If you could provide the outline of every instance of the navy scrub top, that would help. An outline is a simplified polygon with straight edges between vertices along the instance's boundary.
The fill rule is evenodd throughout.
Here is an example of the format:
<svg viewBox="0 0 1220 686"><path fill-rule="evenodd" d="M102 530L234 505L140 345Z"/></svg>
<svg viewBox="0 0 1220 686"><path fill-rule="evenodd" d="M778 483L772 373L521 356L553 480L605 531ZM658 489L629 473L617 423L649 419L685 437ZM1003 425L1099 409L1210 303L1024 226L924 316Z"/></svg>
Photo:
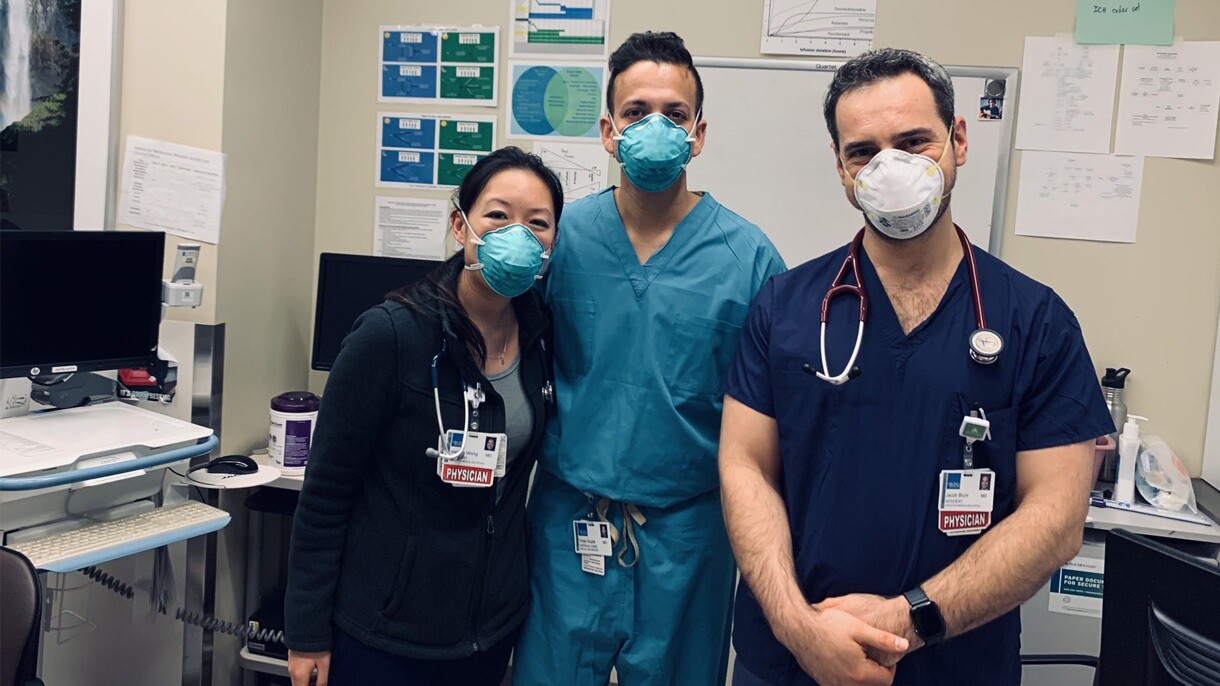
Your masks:
<svg viewBox="0 0 1220 686"><path fill-rule="evenodd" d="M726 394L777 421L783 473L782 492L791 528L798 585L810 602L857 592L893 597L926 581L958 558L979 536L950 537L938 531L936 497L940 470L962 468L964 442L958 433L963 416L978 404L991 422L991 440L974 444L975 467L993 469L996 487L993 526L1014 510L1017 452L1074 444L1114 431L1076 316L1056 294L982 250L974 249L987 326L1001 334L1006 344L996 363L982 366L969 358L968 337L976 329L968 273L963 259L934 313L907 336L865 251L858 251L870 307L857 364L861 375L837 387L801 370L804 363L820 370L819 317L821 302L847 253L847 246L769 280L753 302L725 388ZM921 648L899 662L895 685L1020 684L1018 608L986 625L937 646ZM742 664L752 673L777 686L814 684L772 633L750 588L742 583L736 599L734 641ZM855 297L838 297L832 304L826 336L830 374L842 372L855 342L859 314Z"/></svg>

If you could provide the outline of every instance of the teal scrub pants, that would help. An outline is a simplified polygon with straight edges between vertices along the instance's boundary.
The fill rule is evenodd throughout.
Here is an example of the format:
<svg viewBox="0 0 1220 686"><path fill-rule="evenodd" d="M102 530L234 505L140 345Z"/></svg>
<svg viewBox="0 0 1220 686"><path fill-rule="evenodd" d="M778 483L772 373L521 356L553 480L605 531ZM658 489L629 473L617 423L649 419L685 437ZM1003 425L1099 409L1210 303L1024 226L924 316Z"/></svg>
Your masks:
<svg viewBox="0 0 1220 686"><path fill-rule="evenodd" d="M638 507L647 523L633 528L639 547L638 561L631 567L620 566L616 556L605 557L605 577L582 571L580 556L574 550L573 521L588 518L592 507L589 497L540 468L531 498L531 579L532 607L514 657L514 686L604 686L614 666L621 686L721 686L725 681L731 629L731 608L736 570L723 519L718 490L706 493L671 508ZM608 509L607 518L623 533L623 508L616 503ZM630 563L633 553L629 549L624 560ZM622 544L621 538L615 547L616 555Z"/></svg>

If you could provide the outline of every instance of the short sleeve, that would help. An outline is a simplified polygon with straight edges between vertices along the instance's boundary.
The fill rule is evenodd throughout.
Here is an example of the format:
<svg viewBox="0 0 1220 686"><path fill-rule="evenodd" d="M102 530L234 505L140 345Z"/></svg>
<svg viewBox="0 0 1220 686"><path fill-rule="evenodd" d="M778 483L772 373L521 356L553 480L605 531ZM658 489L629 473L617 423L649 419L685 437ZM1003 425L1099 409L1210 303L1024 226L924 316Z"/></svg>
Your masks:
<svg viewBox="0 0 1220 686"><path fill-rule="evenodd" d="M763 414L774 417L773 397L770 379L769 341L770 335L774 279L768 279L757 294L749 310L739 341L737 352L726 376L723 389L725 394Z"/></svg>
<svg viewBox="0 0 1220 686"><path fill-rule="evenodd" d="M785 272L787 268L785 263L778 251L764 235L762 243L756 251L755 282L755 288L758 289L772 277Z"/></svg>
<svg viewBox="0 0 1220 686"><path fill-rule="evenodd" d="M1113 423L1104 401L1094 367L1084 341L1082 330L1074 314L1058 296L1052 293L1043 321L1036 326L1031 338L1039 348L1018 406L1018 450L1035 450L1073 444L1093 439L1114 432Z"/></svg>

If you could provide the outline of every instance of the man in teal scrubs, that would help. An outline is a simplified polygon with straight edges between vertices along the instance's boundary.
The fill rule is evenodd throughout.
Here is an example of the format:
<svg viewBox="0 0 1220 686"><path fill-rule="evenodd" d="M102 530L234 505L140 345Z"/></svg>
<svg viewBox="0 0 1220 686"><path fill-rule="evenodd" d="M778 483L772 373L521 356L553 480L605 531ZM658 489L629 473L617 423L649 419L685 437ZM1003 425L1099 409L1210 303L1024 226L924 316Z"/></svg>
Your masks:
<svg viewBox="0 0 1220 686"><path fill-rule="evenodd" d="M735 568L721 513L716 455L722 405L721 382L733 356L749 303L766 280L785 269L779 254L760 229L717 203L710 194L687 191L685 165L703 149L707 125L701 118L702 86L688 51L676 34L633 34L611 57L606 114L601 120L602 145L622 164L623 184L567 205L546 291L553 312L558 420L551 422L532 497L532 609L514 660L515 683L522 685L603 686L615 667L622 686L703 686L724 682ZM598 540L600 527L580 522L608 523L609 540Z"/></svg>

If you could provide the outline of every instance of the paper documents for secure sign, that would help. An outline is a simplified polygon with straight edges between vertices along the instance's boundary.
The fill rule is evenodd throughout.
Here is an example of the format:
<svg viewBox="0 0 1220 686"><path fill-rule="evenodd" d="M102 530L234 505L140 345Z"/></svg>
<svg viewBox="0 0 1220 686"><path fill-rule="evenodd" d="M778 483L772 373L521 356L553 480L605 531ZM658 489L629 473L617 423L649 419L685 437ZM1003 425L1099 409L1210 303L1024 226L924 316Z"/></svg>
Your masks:
<svg viewBox="0 0 1220 686"><path fill-rule="evenodd" d="M1198 159L1214 159L1217 130L1217 113L1220 108L1220 42L1177 42L1172 47L1126 46L1119 100L1115 153Z"/></svg>
<svg viewBox="0 0 1220 686"><path fill-rule="evenodd" d="M1118 70L1119 47L1114 45L1076 45L1069 35L1052 37L1026 37L1020 93L1020 115L1017 121L1016 148L1021 149L1101 153L1109 152L1115 88Z"/></svg>
<svg viewBox="0 0 1220 686"><path fill-rule="evenodd" d="M448 203L444 200L377 196L374 243L374 255L433 260L445 259L444 242L447 227Z"/></svg>
<svg viewBox="0 0 1220 686"><path fill-rule="evenodd" d="M218 243L225 188L225 155L219 152L128 135L123 167L118 222L145 229L160 231L213 244Z"/></svg>
<svg viewBox="0 0 1220 686"><path fill-rule="evenodd" d="M1027 151L1022 154L1017 209L1016 233L1020 235L1129 243L1135 241L1143 171L1143 158L1112 155Z"/></svg>

